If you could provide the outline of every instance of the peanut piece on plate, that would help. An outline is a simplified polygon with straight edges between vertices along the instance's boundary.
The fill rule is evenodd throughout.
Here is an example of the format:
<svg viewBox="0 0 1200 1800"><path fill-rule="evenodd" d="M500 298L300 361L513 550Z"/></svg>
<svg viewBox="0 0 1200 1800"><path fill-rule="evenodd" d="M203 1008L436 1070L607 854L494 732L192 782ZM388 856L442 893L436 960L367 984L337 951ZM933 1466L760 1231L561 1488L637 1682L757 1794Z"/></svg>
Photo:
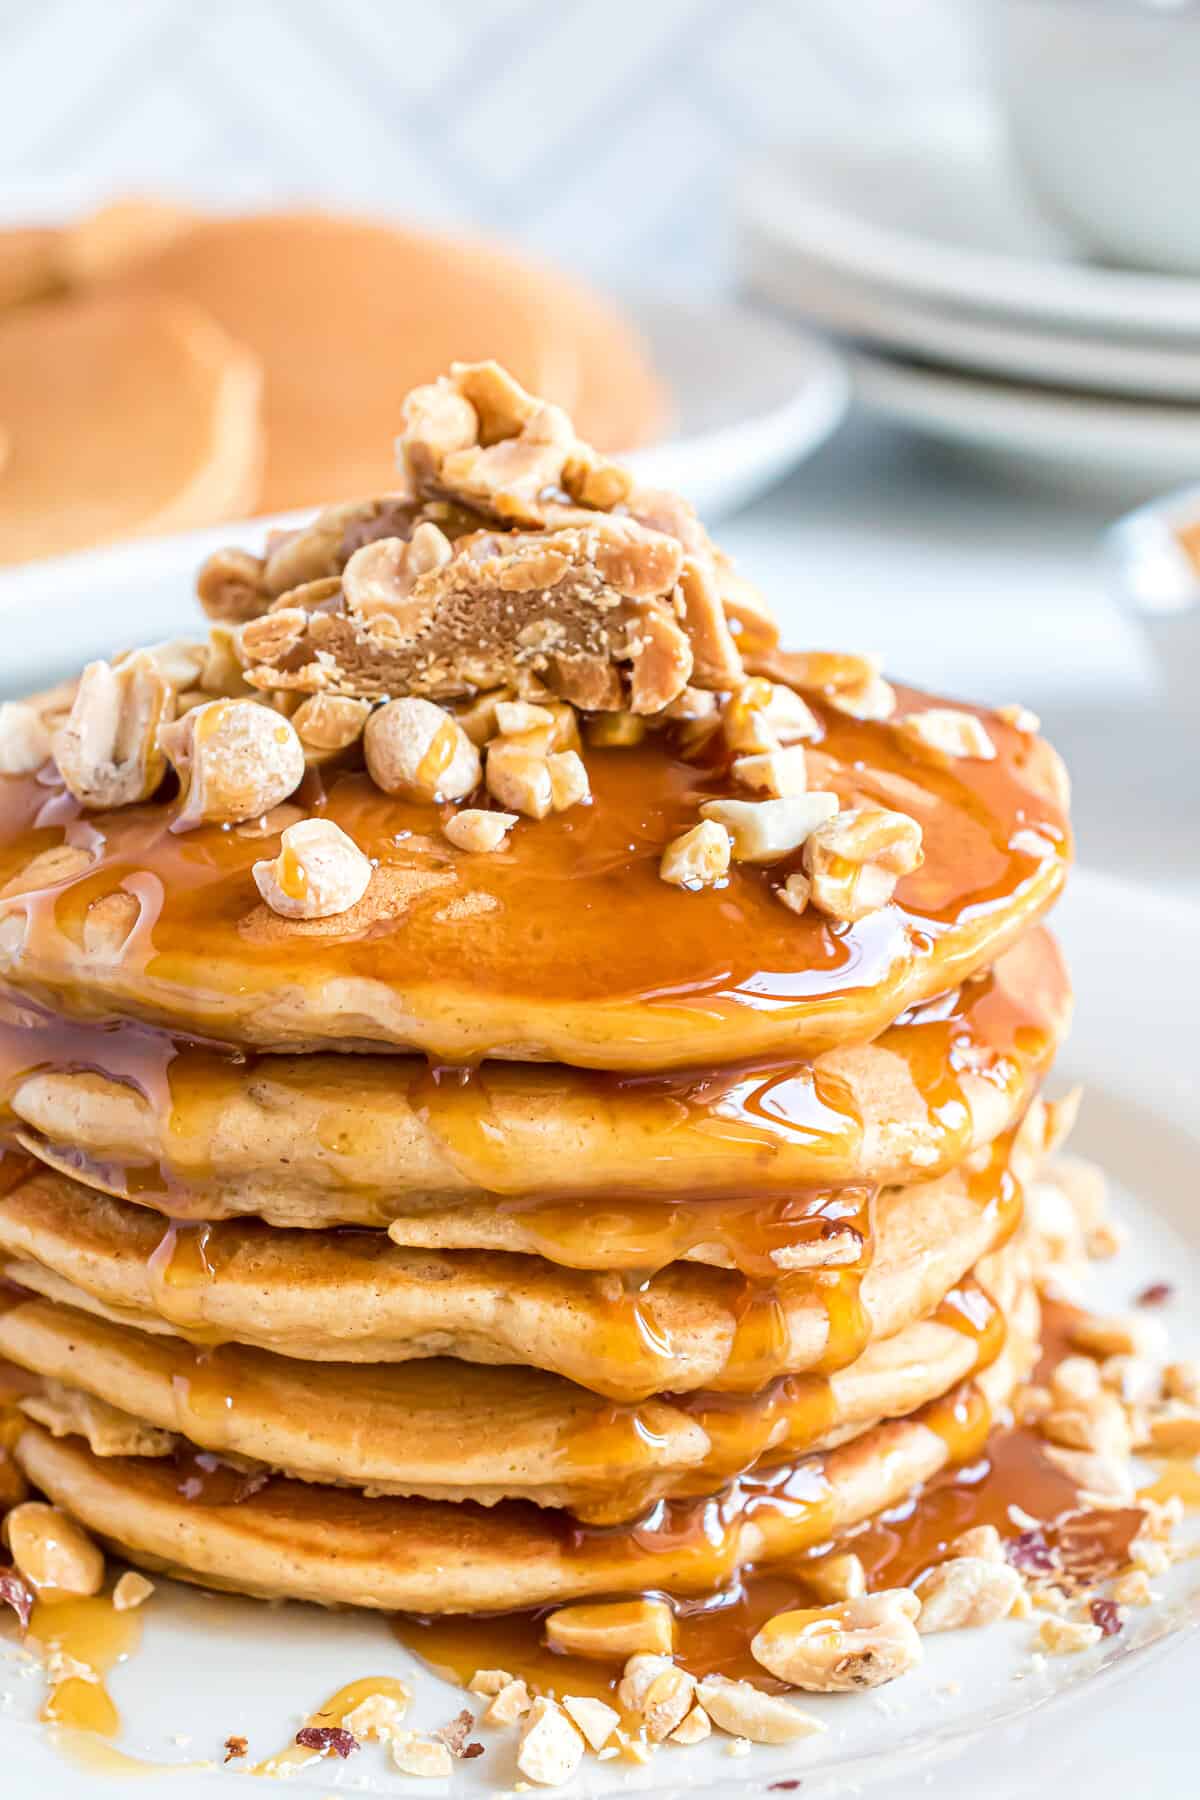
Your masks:
<svg viewBox="0 0 1200 1800"><path fill-rule="evenodd" d="M53 739L53 752L61 775L70 792L86 807L100 809L130 805L150 798L166 773L166 760L160 742L160 727L166 729L175 712L175 692L147 652L137 652L115 667L104 661L93 662L83 670L68 717Z"/></svg>
<svg viewBox="0 0 1200 1800"><path fill-rule="evenodd" d="M671 1654L674 1642L674 1614L664 1601L642 1598L636 1600L598 1603L584 1602L560 1608L546 1618L544 1630L545 1642L555 1650L598 1659L622 1660L640 1653Z"/></svg>
<svg viewBox="0 0 1200 1800"><path fill-rule="evenodd" d="M982 1558L995 1562L1005 1561L1005 1552L999 1532L994 1525L986 1524L966 1530L950 1541L948 1548L954 1557L965 1557Z"/></svg>
<svg viewBox="0 0 1200 1800"><path fill-rule="evenodd" d="M705 820L669 842L664 851L660 863L660 876L665 882L692 890L715 885L727 876L730 864L732 844L729 833L723 825Z"/></svg>
<svg viewBox="0 0 1200 1800"><path fill-rule="evenodd" d="M811 883L811 905L831 917L850 923L878 910L891 901L898 879L922 866L923 858L921 826L906 814L872 807L840 811L817 825L804 842L803 867Z"/></svg>
<svg viewBox="0 0 1200 1800"><path fill-rule="evenodd" d="M104 1558L100 1549L75 1521L55 1506L28 1500L5 1514L2 1531L17 1570L45 1601L61 1601L98 1594L104 1579Z"/></svg>
<svg viewBox="0 0 1200 1800"><path fill-rule="evenodd" d="M442 827L447 838L456 848L475 853L488 853L495 852L505 847L510 830L518 821L518 814L483 809L467 808L452 814Z"/></svg>
<svg viewBox="0 0 1200 1800"><path fill-rule="evenodd" d="M905 1588L862 1596L824 1609L796 1610L769 1619L751 1642L752 1655L773 1674L792 1685L814 1692L847 1691L884 1684L918 1665L922 1658L922 1647L914 1623L922 1607L918 1597Z"/></svg>
<svg viewBox="0 0 1200 1800"><path fill-rule="evenodd" d="M454 716L429 700L407 696L388 702L371 713L364 730L364 747L369 774L383 791L417 801L442 802L462 799L478 785L481 773L480 754Z"/></svg>
<svg viewBox="0 0 1200 1800"><path fill-rule="evenodd" d="M697 1685L697 1697L709 1719L721 1729L737 1738L763 1744L783 1744L824 1731L824 1725L783 1697L765 1693L749 1682L715 1675L704 1679Z"/></svg>
<svg viewBox="0 0 1200 1800"><path fill-rule="evenodd" d="M295 920L328 918L346 912L364 896L372 875L372 862L333 820L312 817L286 828L282 834L278 857L253 864L252 876L264 901L278 916Z"/></svg>
<svg viewBox="0 0 1200 1800"><path fill-rule="evenodd" d="M538 1785L561 1786L574 1775L583 1757L585 1745L583 1736L562 1708L554 1701L545 1697L537 1697L525 1717L516 1761L520 1772L530 1781Z"/></svg>
<svg viewBox="0 0 1200 1800"><path fill-rule="evenodd" d="M514 1679L501 1688L493 1698L482 1716L482 1723L487 1726L515 1724L529 1709L532 1703L525 1680Z"/></svg>
<svg viewBox="0 0 1200 1800"><path fill-rule="evenodd" d="M1090 1648L1100 1641L1103 1634L1099 1625L1093 1623L1073 1620L1052 1614L1042 1620L1038 1634L1038 1643L1042 1649L1052 1654L1074 1654Z"/></svg>
<svg viewBox="0 0 1200 1800"><path fill-rule="evenodd" d="M791 854L805 844L814 832L837 813L838 801L832 793L810 792L767 801L716 800L703 803L700 809L703 818L724 826L733 840L734 860L756 863L772 862Z"/></svg>
<svg viewBox="0 0 1200 1800"><path fill-rule="evenodd" d="M207 823L236 823L257 818L289 797L305 776L304 750L291 722L268 706L255 701L215 699L193 709L183 719L162 728L159 735L161 746L180 775L183 801L173 826L180 831Z"/></svg>
<svg viewBox="0 0 1200 1800"><path fill-rule="evenodd" d="M406 1691L403 1697L381 1693L369 1694L341 1721L345 1728L360 1742L375 1740L385 1742L393 1740L406 1713L410 1696Z"/></svg>
<svg viewBox="0 0 1200 1800"><path fill-rule="evenodd" d="M51 754L51 736L36 707L24 702L0 702L0 775L16 775L33 773L47 761Z"/></svg>
<svg viewBox="0 0 1200 1800"><path fill-rule="evenodd" d="M795 914L802 915L807 911L811 895L811 884L808 878L797 871L788 876L783 884L774 890L778 899Z"/></svg>
<svg viewBox="0 0 1200 1800"><path fill-rule="evenodd" d="M115 1610L120 1612L134 1609L143 1604L154 1592L154 1584L137 1570L125 1570L114 1585L112 1596L112 1604Z"/></svg>
<svg viewBox="0 0 1200 1800"><path fill-rule="evenodd" d="M615 1709L596 1698L564 1696L562 1702L564 1709L587 1741L589 1747L595 1752L601 1750L610 1739L620 1723L620 1715Z"/></svg>
<svg viewBox="0 0 1200 1800"><path fill-rule="evenodd" d="M1008 1615L1023 1586L1020 1574L1007 1563L984 1556L960 1555L934 1567L917 1590L922 1609L916 1623L921 1634L989 1624Z"/></svg>
<svg viewBox="0 0 1200 1800"><path fill-rule="evenodd" d="M392 1762L399 1772L429 1779L445 1779L453 1772L453 1761L450 1751L444 1743L426 1738L404 1731L391 1739Z"/></svg>
<svg viewBox="0 0 1200 1800"><path fill-rule="evenodd" d="M708 1715L700 1705L696 1704L670 1734L670 1741L685 1745L693 1745L707 1739L711 1734L711 1722Z"/></svg>
<svg viewBox="0 0 1200 1800"><path fill-rule="evenodd" d="M511 1672L501 1669L480 1669L475 1671L468 1685L468 1691L477 1695L493 1697L516 1679Z"/></svg>

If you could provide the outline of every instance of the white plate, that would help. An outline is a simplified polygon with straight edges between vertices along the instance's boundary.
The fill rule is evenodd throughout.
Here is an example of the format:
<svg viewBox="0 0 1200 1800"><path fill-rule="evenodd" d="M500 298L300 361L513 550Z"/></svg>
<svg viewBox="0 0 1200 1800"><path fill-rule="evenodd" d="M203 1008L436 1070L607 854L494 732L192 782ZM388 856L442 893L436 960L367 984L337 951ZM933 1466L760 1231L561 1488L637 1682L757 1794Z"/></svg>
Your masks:
<svg viewBox="0 0 1200 1800"><path fill-rule="evenodd" d="M1067 1786L1095 1800L1184 1795L1195 1785L1194 1693L1200 1676L1200 1562L1185 1562L1161 1582L1167 1604L1131 1616L1125 1631L1096 1652L1030 1664L1031 1624L1019 1623L928 1638L923 1669L872 1697L812 1697L810 1706L828 1722L828 1736L730 1761L722 1739L689 1751L667 1750L645 1770L593 1763L572 1793L766 1795L774 1783L802 1780L805 1800L864 1792L886 1799L1038 1800ZM1077 1147L1105 1162L1123 1192L1122 1214L1133 1227L1129 1251L1098 1270L1094 1291L1100 1304L1123 1307L1147 1281L1168 1279L1177 1295L1165 1311L1179 1354L1197 1354L1200 1326L1192 1300L1200 1288L1200 1215L1194 1203L1200 1153L1193 1031L1200 1004L1199 911L1139 887L1080 873L1059 916L1079 995L1079 1020L1062 1068L1062 1079L1084 1079L1090 1090ZM143 1648L109 1683L127 1720L124 1748L159 1763L218 1756L226 1734L244 1733L259 1757L288 1743L302 1714L348 1679L389 1673L415 1677L420 1724L442 1723L458 1710L462 1696L414 1665L378 1619L295 1606L273 1607L190 1592L164 1581L143 1614ZM73 1766L33 1721L42 1686L36 1667L23 1674L6 1625L0 1628L0 1747L1 1791L14 1799L96 1800L136 1791L149 1800L172 1800L187 1785L227 1794L239 1792L233 1769L181 1777L112 1778ZM369 1746L342 1767L323 1763L289 1781L289 1791L315 1797L350 1791L392 1795L416 1791ZM498 1744L477 1762L459 1766L448 1788L454 1795L482 1795L511 1787L516 1771Z"/></svg>
<svg viewBox="0 0 1200 1800"><path fill-rule="evenodd" d="M739 208L744 225L754 235L867 283L955 308L1146 342L1156 338L1200 340L1200 280L1111 269L1084 262L1068 239L1036 211L1011 164L1003 134L992 113L977 101L869 117L856 114L852 126L822 128L755 162L740 184Z"/></svg>
<svg viewBox="0 0 1200 1800"><path fill-rule="evenodd" d="M1200 407L1174 407L1107 396L1060 392L1051 388L997 381L911 363L857 349L850 357L857 399L874 414L942 439L1025 464L1033 462L1056 480L1103 481L1146 495L1158 488L1194 478L1200 467Z"/></svg>
<svg viewBox="0 0 1200 1800"><path fill-rule="evenodd" d="M956 310L924 297L873 285L747 227L740 236L740 274L748 291L804 321L862 341L869 346L972 372L1101 393L1179 401L1200 401L1200 344L1133 341L1078 332L1037 321Z"/></svg>

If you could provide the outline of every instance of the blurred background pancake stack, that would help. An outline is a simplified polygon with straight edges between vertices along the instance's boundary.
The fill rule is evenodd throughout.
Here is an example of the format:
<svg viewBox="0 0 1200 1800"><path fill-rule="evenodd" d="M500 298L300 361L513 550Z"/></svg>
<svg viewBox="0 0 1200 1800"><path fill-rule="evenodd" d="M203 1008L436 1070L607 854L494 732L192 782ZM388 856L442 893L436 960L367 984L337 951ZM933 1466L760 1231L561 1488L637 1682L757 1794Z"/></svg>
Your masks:
<svg viewBox="0 0 1200 1800"><path fill-rule="evenodd" d="M571 703L581 677L559 648L520 677L541 703L442 689L458 739L583 766L587 781L559 808L511 815L499 850L458 848L454 805L376 786L359 740L309 753L283 803L191 828L173 775L127 806L80 803L49 753L0 778L0 1097L5 1138L0 1353L26 1373L14 1454L31 1482L135 1561L221 1588L430 1613L522 1609L577 1595L718 1591L746 1566L795 1561L972 1455L1037 1354L1038 1316L1022 1197L1066 1123L1038 1094L1070 1014L1068 978L1041 918L1058 893L1070 853L1061 765L1020 709L942 711L855 656L780 651L766 609L674 497L640 491L578 442L560 448L563 476L592 497L567 505L553 481L515 506L481 472L516 467L522 431L479 399L499 378L471 370L409 402L409 436L442 405L472 420L482 447L439 461L435 435L406 452L416 492L333 510L255 555L221 552L200 583L215 624L207 644L157 646L137 666L168 710L210 721L232 706L295 736L297 686L326 680L337 659L252 668L276 624L344 616L365 558L406 557L412 532L445 523L450 575L507 558L588 556L620 543L619 583L653 565L687 602L643 613L631 656L675 631L666 700L631 712L623 664L607 664L608 706ZM774 769L780 735L804 740L809 794L845 823L874 817L921 839L903 872L788 853L733 861L720 881L671 882L663 856L706 807L746 804L746 733ZM331 916L290 919L260 900L250 871L306 813L336 822L373 864L365 892ZM21 716L63 756L81 720L72 686ZM299 586L268 592L283 563Z"/></svg>

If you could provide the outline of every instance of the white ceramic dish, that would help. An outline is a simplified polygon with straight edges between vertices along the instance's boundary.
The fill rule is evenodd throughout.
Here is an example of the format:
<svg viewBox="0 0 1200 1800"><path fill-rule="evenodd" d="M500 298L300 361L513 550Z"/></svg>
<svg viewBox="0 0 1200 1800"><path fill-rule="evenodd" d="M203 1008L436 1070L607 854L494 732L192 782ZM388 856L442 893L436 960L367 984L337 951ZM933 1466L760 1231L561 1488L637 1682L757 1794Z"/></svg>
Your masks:
<svg viewBox="0 0 1200 1800"><path fill-rule="evenodd" d="M845 128L823 127L754 162L739 185L739 214L749 238L788 248L814 263L897 293L971 312L1148 343L1158 339L1200 341L1200 279L1106 268L1085 262L1067 235L1037 211L1015 168L995 113L977 101L957 101L944 106L855 117Z"/></svg>
<svg viewBox="0 0 1200 1800"><path fill-rule="evenodd" d="M740 275L749 292L808 324L826 328L868 346L971 372L1103 394L1172 401L1200 401L1200 343L1142 342L1071 330L1052 323L959 310L924 297L864 282L845 269L832 267L793 247L772 241L760 232L742 233Z"/></svg>
<svg viewBox="0 0 1200 1800"><path fill-rule="evenodd" d="M1194 1692L1200 1673L1200 1562L1185 1562L1162 1581L1166 1605L1132 1615L1124 1632L1098 1651L1031 1664L1029 1623L932 1637L922 1670L871 1697L812 1698L829 1735L730 1761L722 1739L690 1751L667 1750L647 1769L593 1763L571 1794L759 1795L800 1780L806 1800L853 1793L905 1800L970 1793L973 1800L1041 1800L1067 1786L1097 1800L1184 1795L1194 1781ZM1079 1017L1061 1074L1089 1085L1078 1147L1104 1162L1121 1188L1131 1247L1114 1263L1096 1266L1098 1302L1123 1307L1146 1282L1166 1278L1176 1295L1164 1311L1180 1354L1200 1349L1200 1319L1189 1302L1200 1290L1200 1216L1193 1202L1200 1151L1193 1027L1200 1005L1199 910L1138 887L1080 873L1058 916L1079 992ZM265 1756L289 1743L301 1715L348 1679L389 1673L415 1677L420 1723L441 1723L458 1711L462 1696L413 1664L380 1619L206 1596L163 1582L143 1614L143 1647L109 1682L127 1721L123 1748L158 1764L219 1757L227 1733L246 1734L253 1755ZM94 1759L80 1767L33 1721L42 1690L39 1670L12 1650L12 1628L0 1623L0 1791L13 1800L97 1800L134 1791L151 1800L172 1800L182 1790L236 1793L236 1766L187 1774L104 1772ZM416 1791L370 1746L342 1766L322 1763L291 1778L289 1790L307 1797L354 1791L386 1795ZM496 1746L431 1792L481 1796L511 1787L516 1773L507 1749Z"/></svg>
<svg viewBox="0 0 1200 1800"><path fill-rule="evenodd" d="M1200 407L1175 407L1108 396L1061 392L1051 388L990 380L857 350L850 355L857 399L876 415L958 445L1028 465L1032 463L1056 481L1099 481L1147 495L1159 488L1193 479L1200 468Z"/></svg>

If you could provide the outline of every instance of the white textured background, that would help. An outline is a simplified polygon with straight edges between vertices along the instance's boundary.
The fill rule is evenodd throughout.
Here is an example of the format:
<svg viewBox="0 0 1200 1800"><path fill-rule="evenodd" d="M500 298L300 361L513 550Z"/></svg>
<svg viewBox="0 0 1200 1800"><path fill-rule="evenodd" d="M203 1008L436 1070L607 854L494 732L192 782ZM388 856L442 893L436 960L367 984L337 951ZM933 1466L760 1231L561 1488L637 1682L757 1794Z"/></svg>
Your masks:
<svg viewBox="0 0 1200 1800"><path fill-rule="evenodd" d="M724 268L725 195L743 153L806 119L877 107L898 93L942 92L965 79L963 15L973 0L520 0L61 0L0 0L0 205L24 210L44 186L70 205L137 188L234 203L309 198L488 228L619 284L711 286Z"/></svg>

